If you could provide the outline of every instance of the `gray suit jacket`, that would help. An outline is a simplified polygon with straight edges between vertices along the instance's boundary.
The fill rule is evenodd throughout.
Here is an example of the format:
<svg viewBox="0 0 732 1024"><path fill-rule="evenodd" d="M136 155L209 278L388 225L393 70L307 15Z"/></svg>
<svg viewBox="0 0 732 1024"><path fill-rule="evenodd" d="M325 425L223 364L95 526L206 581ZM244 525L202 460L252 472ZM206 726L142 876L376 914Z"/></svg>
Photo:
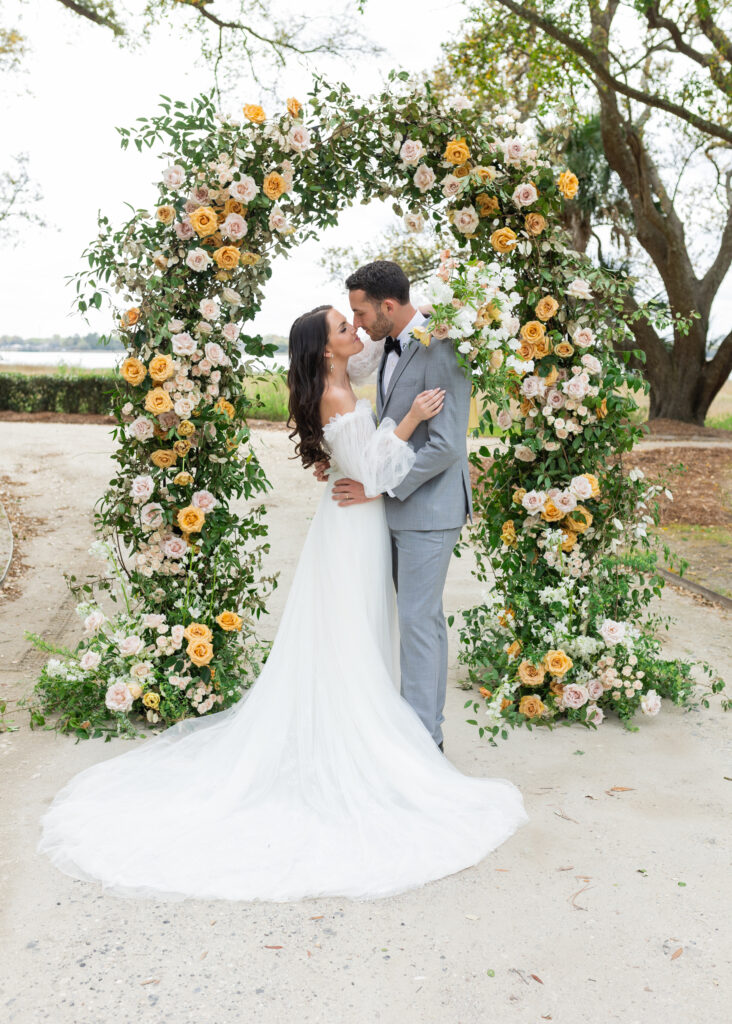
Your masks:
<svg viewBox="0 0 732 1024"><path fill-rule="evenodd" d="M396 363L386 394L381 390L386 354L382 356L377 375L377 412L379 421L387 416L399 423L408 412L415 397L422 391L436 387L446 389L444 408L435 418L420 423L409 442L417 454L416 462L405 478L393 491L395 497L385 496L387 521L391 530L445 530L462 526L469 515L472 520L472 498L466 440L472 383L456 359L453 339L433 340L427 348L414 338Z"/></svg>

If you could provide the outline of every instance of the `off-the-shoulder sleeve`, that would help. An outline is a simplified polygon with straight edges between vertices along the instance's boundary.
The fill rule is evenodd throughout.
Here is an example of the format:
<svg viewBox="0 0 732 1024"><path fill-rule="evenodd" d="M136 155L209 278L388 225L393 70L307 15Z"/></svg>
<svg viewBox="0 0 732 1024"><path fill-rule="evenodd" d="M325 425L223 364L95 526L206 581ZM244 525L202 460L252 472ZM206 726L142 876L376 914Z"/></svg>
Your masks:
<svg viewBox="0 0 732 1024"><path fill-rule="evenodd" d="M347 366L347 372L352 382L357 385L363 384L374 374L377 369L383 353L385 339L375 341L367 336L363 350L349 358Z"/></svg>
<svg viewBox="0 0 732 1024"><path fill-rule="evenodd" d="M369 412L358 409L352 413L336 418L324 426L324 437L339 470L349 477L362 482L367 497L374 497L397 486L406 477L417 456L410 445L396 436L394 432L396 425L393 420L386 418L376 428Z"/></svg>

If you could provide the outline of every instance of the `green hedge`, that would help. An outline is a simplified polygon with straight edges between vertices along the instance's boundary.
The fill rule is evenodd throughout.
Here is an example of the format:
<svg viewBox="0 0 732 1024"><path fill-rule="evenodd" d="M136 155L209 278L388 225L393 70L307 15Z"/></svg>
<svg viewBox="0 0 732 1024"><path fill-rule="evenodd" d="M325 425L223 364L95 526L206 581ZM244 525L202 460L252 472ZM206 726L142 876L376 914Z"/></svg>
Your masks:
<svg viewBox="0 0 732 1024"><path fill-rule="evenodd" d="M114 389L114 380L110 376L96 375L86 375L75 377L47 375L31 375L2 372L0 376L0 409L24 412L84 413L108 415L111 411L111 394Z"/></svg>

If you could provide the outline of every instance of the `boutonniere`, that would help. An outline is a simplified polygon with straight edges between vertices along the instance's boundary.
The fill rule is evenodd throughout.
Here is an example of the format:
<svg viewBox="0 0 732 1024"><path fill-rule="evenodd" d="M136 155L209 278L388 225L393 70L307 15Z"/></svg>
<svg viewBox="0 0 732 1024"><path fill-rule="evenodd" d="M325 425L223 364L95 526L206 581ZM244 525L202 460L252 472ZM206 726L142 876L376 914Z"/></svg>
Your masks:
<svg viewBox="0 0 732 1024"><path fill-rule="evenodd" d="M432 336L431 332L423 328L415 328L410 332L424 347L429 347Z"/></svg>

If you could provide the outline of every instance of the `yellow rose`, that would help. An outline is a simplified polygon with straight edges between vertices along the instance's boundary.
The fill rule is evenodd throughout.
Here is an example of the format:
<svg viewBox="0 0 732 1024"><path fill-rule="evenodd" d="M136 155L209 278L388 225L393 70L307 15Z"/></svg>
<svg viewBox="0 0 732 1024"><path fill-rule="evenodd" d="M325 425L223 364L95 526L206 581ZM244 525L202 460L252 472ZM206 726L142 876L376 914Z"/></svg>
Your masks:
<svg viewBox="0 0 732 1024"><path fill-rule="evenodd" d="M213 637L211 629L203 623L191 622L186 628L183 634L185 639L190 641L197 640L211 641Z"/></svg>
<svg viewBox="0 0 732 1024"><path fill-rule="evenodd" d="M499 350L492 351L489 360L489 364L492 370L498 370L502 366L504 359L503 353Z"/></svg>
<svg viewBox="0 0 732 1024"><path fill-rule="evenodd" d="M177 429L178 434L184 437L188 437L195 432L195 425L189 420L182 420Z"/></svg>
<svg viewBox="0 0 732 1024"><path fill-rule="evenodd" d="M186 440L179 440L174 443L173 447L177 456L181 458L185 457L188 453L191 447L190 441Z"/></svg>
<svg viewBox="0 0 732 1024"><path fill-rule="evenodd" d="M495 180L496 176L496 170L492 167L483 166L481 165L472 169L471 173L476 179L484 183Z"/></svg>
<svg viewBox="0 0 732 1024"><path fill-rule="evenodd" d="M470 165L467 163L465 163L455 168L453 172L455 176L459 178L463 178L467 177L470 173Z"/></svg>
<svg viewBox="0 0 732 1024"><path fill-rule="evenodd" d="M496 197L485 193L481 193L475 196L475 205L480 218L485 218L493 215L499 212L499 203Z"/></svg>
<svg viewBox="0 0 732 1024"><path fill-rule="evenodd" d="M539 696L535 694L523 696L520 701L518 711L522 714L529 718L534 718L539 717L545 712L546 708Z"/></svg>
<svg viewBox="0 0 732 1024"><path fill-rule="evenodd" d="M161 449L152 453L150 457L152 462L159 468L170 468L175 464L177 457L176 451L165 449Z"/></svg>
<svg viewBox="0 0 732 1024"><path fill-rule="evenodd" d="M154 710L158 710L160 703L160 694L154 691L148 691L143 695L142 701L145 706Z"/></svg>
<svg viewBox="0 0 732 1024"><path fill-rule="evenodd" d="M533 358L534 348L532 344L525 339L524 339L519 342L519 347L516 352L516 355L523 360L528 360Z"/></svg>
<svg viewBox="0 0 732 1024"><path fill-rule="evenodd" d="M568 341L562 341L554 346L554 350L555 354L563 358L568 358L572 356L574 352L574 348Z"/></svg>
<svg viewBox="0 0 732 1024"><path fill-rule="evenodd" d="M194 506L187 506L179 511L177 515L177 522L180 529L185 533L200 532L205 522L205 515L202 510Z"/></svg>
<svg viewBox="0 0 732 1024"><path fill-rule="evenodd" d="M573 664L572 660L567 656L565 652L560 649L558 650L549 650L542 660L547 671L552 675L560 677L566 674L572 668Z"/></svg>
<svg viewBox="0 0 732 1024"><path fill-rule="evenodd" d="M287 110L291 117L296 118L298 117L302 109L301 103L294 97L287 98L286 104Z"/></svg>
<svg viewBox="0 0 732 1024"><path fill-rule="evenodd" d="M212 235L216 232L218 225L217 215L215 210L209 207L199 207L192 212L189 216L189 221L200 238Z"/></svg>
<svg viewBox="0 0 732 1024"><path fill-rule="evenodd" d="M240 252L240 262L242 266L252 266L259 262L261 258L260 255L252 252Z"/></svg>
<svg viewBox="0 0 732 1024"><path fill-rule="evenodd" d="M522 505L523 498L524 498L527 492L525 488L519 488L514 491L512 498L513 503L517 505Z"/></svg>
<svg viewBox="0 0 732 1024"><path fill-rule="evenodd" d="M234 269L238 266L240 259L240 255L239 251L235 246L227 245L219 248L213 253L213 257L216 263L220 268L228 270Z"/></svg>
<svg viewBox="0 0 732 1024"><path fill-rule="evenodd" d="M558 311L558 303L556 299L551 296L543 296L536 305L535 312L539 320L546 321L550 319Z"/></svg>
<svg viewBox="0 0 732 1024"><path fill-rule="evenodd" d="M181 471L173 478L173 483L179 486L190 486L193 482L193 477L188 471Z"/></svg>
<svg viewBox="0 0 732 1024"><path fill-rule="evenodd" d="M460 165L465 163L470 157L470 150L466 143L464 138L449 141L444 154L444 158L449 162L455 165Z"/></svg>
<svg viewBox="0 0 732 1024"><path fill-rule="evenodd" d="M517 547L517 538L513 520L507 520L503 525L501 533L501 538L504 544L509 547Z"/></svg>
<svg viewBox="0 0 732 1024"><path fill-rule="evenodd" d="M558 509L554 502L551 498L547 498L541 513L541 518L547 522L557 522L564 517L564 512Z"/></svg>
<svg viewBox="0 0 732 1024"><path fill-rule="evenodd" d="M191 640L187 646L186 650L189 658L196 666L201 667L208 665L213 658L214 654L214 650L212 644L206 640Z"/></svg>
<svg viewBox="0 0 732 1024"><path fill-rule="evenodd" d="M592 474L588 473L582 474L590 484L592 491L591 498L597 498L600 494L600 490L598 478Z"/></svg>
<svg viewBox="0 0 732 1024"><path fill-rule="evenodd" d="M577 534L568 529L563 526L561 531L563 539L561 545L561 550L566 553L570 552L575 546L577 539Z"/></svg>
<svg viewBox="0 0 732 1024"><path fill-rule="evenodd" d="M238 200L229 197L224 203L223 212L227 217L231 213L235 213L241 215L242 217L246 215L248 208Z"/></svg>
<svg viewBox="0 0 732 1024"><path fill-rule="evenodd" d="M550 387L555 383L558 378L558 371L556 366L552 366L550 370L545 377L542 378L546 386L546 387Z"/></svg>
<svg viewBox="0 0 732 1024"><path fill-rule="evenodd" d="M175 371L172 359L167 355L158 355L152 359L149 365L149 372L152 379L157 382L163 382L172 376Z"/></svg>
<svg viewBox="0 0 732 1024"><path fill-rule="evenodd" d="M229 611L225 611L216 617L216 621L223 630L228 631L240 631L242 627L242 620L236 613Z"/></svg>
<svg viewBox="0 0 732 1024"><path fill-rule="evenodd" d="M504 227L498 229L491 234L490 239L490 243L497 252L506 254L511 251L517 243L517 235L509 228Z"/></svg>
<svg viewBox="0 0 732 1024"><path fill-rule="evenodd" d="M518 674L521 684L525 686L538 687L543 683L545 675L545 671L541 666L537 666L527 660L523 660L518 667Z"/></svg>
<svg viewBox="0 0 732 1024"><path fill-rule="evenodd" d="M429 347L432 336L431 332L420 328L413 328L412 333L417 340L425 347Z"/></svg>
<svg viewBox="0 0 732 1024"><path fill-rule="evenodd" d="M520 652L522 648L521 642L518 640L514 640L509 646L506 650L506 652L509 657L513 657L517 656Z"/></svg>
<svg viewBox="0 0 732 1024"><path fill-rule="evenodd" d="M161 387L155 387L148 392L145 399L145 409L157 415L158 414L169 411L173 408L173 403L168 392Z"/></svg>
<svg viewBox="0 0 732 1024"><path fill-rule="evenodd" d="M233 419L235 413L235 409L231 402L223 398L219 398L215 404L214 409L226 414L229 419Z"/></svg>
<svg viewBox="0 0 732 1024"><path fill-rule="evenodd" d="M546 226L546 221L544 216L539 213L533 212L526 215L524 219L524 225L528 234L532 236L538 236L543 232Z"/></svg>
<svg viewBox="0 0 732 1024"><path fill-rule="evenodd" d="M243 112L246 118L252 122L258 124L263 123L266 119L266 115L263 109L260 105L248 104L243 106Z"/></svg>
<svg viewBox="0 0 732 1024"><path fill-rule="evenodd" d="M156 213L157 219L166 226L172 224L175 219L176 212L173 206L165 205L157 208Z"/></svg>
<svg viewBox="0 0 732 1024"><path fill-rule="evenodd" d="M142 693L142 689L141 685L135 682L133 682L128 684L128 688L134 699L139 698Z"/></svg>
<svg viewBox="0 0 732 1024"><path fill-rule="evenodd" d="M537 340L533 345L535 359L540 359L552 352L552 342L548 336L544 335L541 339Z"/></svg>
<svg viewBox="0 0 732 1024"><path fill-rule="evenodd" d="M521 339L528 342L533 345L545 336L545 328L543 324L538 321L529 321L521 327L520 334Z"/></svg>
<svg viewBox="0 0 732 1024"><path fill-rule="evenodd" d="M560 174L557 184L560 191L565 198L572 199L576 196L579 184L576 175L570 171L565 171Z"/></svg>
<svg viewBox="0 0 732 1024"><path fill-rule="evenodd" d="M143 363L135 357L129 357L124 360L120 368L120 374L130 385L137 386L142 382L146 375L147 371Z"/></svg>
<svg viewBox="0 0 732 1024"><path fill-rule="evenodd" d="M285 179L278 172L272 172L264 178L262 190L267 197L272 200L276 200L287 191Z"/></svg>
<svg viewBox="0 0 732 1024"><path fill-rule="evenodd" d="M484 687L479 687L479 691L480 695L487 699L492 696L492 691Z"/></svg>
<svg viewBox="0 0 732 1024"><path fill-rule="evenodd" d="M603 398L599 406L595 410L598 419L604 419L607 415L608 410L607 405L607 399Z"/></svg>
<svg viewBox="0 0 732 1024"><path fill-rule="evenodd" d="M575 509L567 516L563 524L567 529L576 533L584 533L591 525L593 521L593 517L587 508L582 505L577 505Z"/></svg>
<svg viewBox="0 0 732 1024"><path fill-rule="evenodd" d="M132 307L123 314L120 323L122 328L133 326L140 320L140 311L139 307Z"/></svg>
<svg viewBox="0 0 732 1024"><path fill-rule="evenodd" d="M564 689L564 684L563 684L557 680L552 680L550 683L550 689L551 693L558 697L562 696Z"/></svg>
<svg viewBox="0 0 732 1024"><path fill-rule="evenodd" d="M501 316L501 312L499 308L493 301L482 304L478 309L475 324L476 327L482 327L487 326L494 322L500 322Z"/></svg>

